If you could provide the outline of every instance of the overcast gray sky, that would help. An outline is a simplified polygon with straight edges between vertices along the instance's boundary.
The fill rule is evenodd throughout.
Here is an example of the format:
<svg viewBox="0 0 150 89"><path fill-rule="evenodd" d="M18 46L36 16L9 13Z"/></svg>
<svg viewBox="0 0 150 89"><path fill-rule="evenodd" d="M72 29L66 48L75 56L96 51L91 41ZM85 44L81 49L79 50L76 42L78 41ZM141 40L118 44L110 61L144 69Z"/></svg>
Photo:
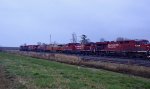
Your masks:
<svg viewBox="0 0 150 89"><path fill-rule="evenodd" d="M107 40L113 40L119 37L124 37L134 39L146 39L150 40L150 0L0 0L0 45L5 46L18 46L25 43L30 44L36 44L37 42L41 42L48 43L50 33L52 36L52 41L57 41L55 42L61 43L70 42L71 35L74 31L80 38L80 35L85 34L93 41L99 41L101 37Z"/></svg>

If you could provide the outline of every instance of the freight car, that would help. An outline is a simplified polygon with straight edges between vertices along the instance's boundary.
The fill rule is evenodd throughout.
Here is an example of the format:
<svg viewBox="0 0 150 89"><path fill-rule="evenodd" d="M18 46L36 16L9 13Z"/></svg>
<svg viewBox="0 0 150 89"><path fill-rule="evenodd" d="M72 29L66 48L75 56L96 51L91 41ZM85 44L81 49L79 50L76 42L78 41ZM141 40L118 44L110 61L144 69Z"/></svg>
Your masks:
<svg viewBox="0 0 150 89"><path fill-rule="evenodd" d="M67 53L76 54L91 55L108 56L115 56L124 57L141 58L150 58L150 46L149 41L145 40L126 40L124 41L115 41L99 42L93 43L93 42L85 44L75 43L71 43L59 45L30 45L20 46L20 50L23 51L35 51L48 52L52 52Z"/></svg>

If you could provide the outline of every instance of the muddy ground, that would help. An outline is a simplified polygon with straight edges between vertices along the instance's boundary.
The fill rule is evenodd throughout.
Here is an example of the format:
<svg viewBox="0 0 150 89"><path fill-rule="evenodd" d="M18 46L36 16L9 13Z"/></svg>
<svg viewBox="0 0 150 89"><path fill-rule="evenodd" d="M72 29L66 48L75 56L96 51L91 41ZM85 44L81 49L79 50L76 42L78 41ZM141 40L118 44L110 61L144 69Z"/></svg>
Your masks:
<svg viewBox="0 0 150 89"><path fill-rule="evenodd" d="M16 78L9 75L9 74L1 64L0 67L0 89L19 89L20 84L14 79Z"/></svg>

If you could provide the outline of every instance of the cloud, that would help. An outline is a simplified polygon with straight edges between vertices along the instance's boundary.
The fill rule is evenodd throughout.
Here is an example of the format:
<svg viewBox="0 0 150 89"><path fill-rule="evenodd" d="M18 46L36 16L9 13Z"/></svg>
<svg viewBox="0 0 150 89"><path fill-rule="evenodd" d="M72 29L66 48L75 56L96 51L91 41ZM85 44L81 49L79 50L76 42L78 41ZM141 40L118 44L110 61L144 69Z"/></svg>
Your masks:
<svg viewBox="0 0 150 89"><path fill-rule="evenodd" d="M150 40L149 32L150 26L149 27L150 20L149 15L150 17L150 7L149 5L150 1L146 0L90 0L42 0L44 1L38 0L23 0L25 1L17 0L0 0L0 27L1 31L0 35L2 36L0 44L5 45L11 46L12 43L15 46L25 43L35 43L39 41L44 42L49 42L49 34L52 34L53 40L58 41L56 42L62 43L69 42L71 38L71 33L75 32L79 35L83 34L87 34L92 41L99 41L100 38L105 38L109 40L112 40L119 36L130 38L145 38ZM9 42L4 40L9 40L9 38L13 38L13 41Z"/></svg>

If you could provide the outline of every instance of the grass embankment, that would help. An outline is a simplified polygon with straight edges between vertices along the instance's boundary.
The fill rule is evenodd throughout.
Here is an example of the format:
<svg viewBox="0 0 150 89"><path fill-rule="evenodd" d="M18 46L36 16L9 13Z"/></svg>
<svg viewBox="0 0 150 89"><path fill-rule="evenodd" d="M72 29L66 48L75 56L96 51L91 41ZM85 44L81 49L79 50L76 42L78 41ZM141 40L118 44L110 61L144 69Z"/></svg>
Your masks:
<svg viewBox="0 0 150 89"><path fill-rule="evenodd" d="M107 71L88 68L84 68L76 66L70 65L54 62L29 57L19 56L14 55L5 53L0 53L0 65L4 66L6 70L11 76L15 76L19 83L23 84L25 89L150 89L150 80L148 79L137 77L126 75L121 74Z"/></svg>

